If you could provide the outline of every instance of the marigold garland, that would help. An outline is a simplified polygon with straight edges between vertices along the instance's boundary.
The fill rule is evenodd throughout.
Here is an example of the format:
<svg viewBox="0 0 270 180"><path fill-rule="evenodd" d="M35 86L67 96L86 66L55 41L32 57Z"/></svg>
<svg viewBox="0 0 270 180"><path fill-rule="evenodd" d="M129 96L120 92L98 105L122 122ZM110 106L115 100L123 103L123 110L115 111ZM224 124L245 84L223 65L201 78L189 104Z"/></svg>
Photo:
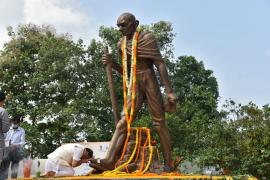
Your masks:
<svg viewBox="0 0 270 180"><path fill-rule="evenodd" d="M142 133L142 128L139 128L139 144L138 145L136 159L135 158L134 163L136 163L139 157L140 153L141 142L142 138L141 139Z"/></svg>
<svg viewBox="0 0 270 180"><path fill-rule="evenodd" d="M134 34L132 41L132 48L131 67L129 79L128 77L127 56L127 43L126 36L123 37L121 49L122 51L123 79L123 86L124 106L124 110L125 116L127 123L127 135L125 143L122 154L119 160L119 161L123 159L129 139L130 135L130 128L133 117L134 110L135 106L136 86L136 72L137 52L137 45L139 33L137 30ZM131 106L130 115L129 112L128 105L128 101L131 97ZM127 92L128 89L128 94Z"/></svg>
<svg viewBox="0 0 270 180"><path fill-rule="evenodd" d="M132 45L131 64L130 71L130 75L128 75L127 49L127 39L125 35L122 40L121 49L122 50L123 84L124 109L125 116L127 123L127 134L123 150L120 158L115 165L115 169L111 171L107 171L102 174L105 175L118 175L122 174L121 169L125 168L128 174L128 170L127 165L132 162L135 156L135 162L137 161L140 153L140 149L142 137L142 133L144 130L147 136L145 142L143 146L142 155L141 153L142 158L139 170L138 170L131 174L137 175L145 173L148 169L152 161L153 147L151 146L151 142L150 129L146 128L134 128L136 131L136 141L135 146L131 155L127 161L119 166L118 165L123 159L126 152L127 146L130 138L131 124L133 120L134 111L135 107L136 87L136 80L137 50L137 46L139 34L138 30L133 34ZM150 155L149 154L148 164L144 165L145 152L147 144L149 149ZM131 105L130 110L128 107L128 101L131 101Z"/></svg>
<svg viewBox="0 0 270 180"><path fill-rule="evenodd" d="M126 166L131 162L135 155L138 143L138 128L136 128L136 143L132 153L128 161L123 164L119 166L115 169L111 172L115 172L119 171Z"/></svg>
<svg viewBox="0 0 270 180"><path fill-rule="evenodd" d="M143 146L142 154L142 158L140 167L139 171L142 172L143 171L144 163L145 159L144 161L145 156L145 152L146 146L148 142L149 139L147 137Z"/></svg>
<svg viewBox="0 0 270 180"><path fill-rule="evenodd" d="M151 142L150 129L147 129L147 133L148 143L149 151L150 151L148 163L142 173L145 173L148 169L151 163L153 154L153 147L151 146Z"/></svg>
<svg viewBox="0 0 270 180"><path fill-rule="evenodd" d="M133 119L134 110L135 106L136 88L136 75L137 55L137 46L139 33L137 30L134 34L132 41L132 48L131 63L130 74L128 78L128 72L127 53L127 40L125 35L123 38L122 45L121 47L122 51L123 79L123 86L124 104L124 109L125 115L127 122L128 127L130 128L130 125ZM130 112L129 114L128 103L131 97L131 107Z"/></svg>

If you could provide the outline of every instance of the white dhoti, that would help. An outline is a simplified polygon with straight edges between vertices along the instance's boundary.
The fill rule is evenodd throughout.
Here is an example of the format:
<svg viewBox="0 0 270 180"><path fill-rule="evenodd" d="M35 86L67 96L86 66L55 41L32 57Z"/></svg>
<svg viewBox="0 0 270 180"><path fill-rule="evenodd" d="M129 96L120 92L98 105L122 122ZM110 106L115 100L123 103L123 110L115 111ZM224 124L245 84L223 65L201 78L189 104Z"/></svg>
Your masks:
<svg viewBox="0 0 270 180"><path fill-rule="evenodd" d="M55 172L55 176L74 176L74 174L75 172L73 168L69 166L65 166L58 163L59 162L54 162L53 160L49 159L47 159L45 165L45 173L47 174L49 172Z"/></svg>

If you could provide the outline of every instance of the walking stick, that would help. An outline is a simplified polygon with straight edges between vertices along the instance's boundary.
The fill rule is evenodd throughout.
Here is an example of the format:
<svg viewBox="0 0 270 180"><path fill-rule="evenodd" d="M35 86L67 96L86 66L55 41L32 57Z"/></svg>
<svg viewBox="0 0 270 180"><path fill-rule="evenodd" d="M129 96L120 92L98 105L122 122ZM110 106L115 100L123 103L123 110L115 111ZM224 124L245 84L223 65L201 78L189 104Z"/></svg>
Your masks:
<svg viewBox="0 0 270 180"><path fill-rule="evenodd" d="M113 111L113 113L115 125L115 128L120 118L119 114L118 113L117 99L115 91L115 89L113 81L112 72L112 67L111 63L107 63L105 69L106 69L106 73L108 81L110 95ZM108 48L106 45L104 49L104 54L107 55L109 53Z"/></svg>

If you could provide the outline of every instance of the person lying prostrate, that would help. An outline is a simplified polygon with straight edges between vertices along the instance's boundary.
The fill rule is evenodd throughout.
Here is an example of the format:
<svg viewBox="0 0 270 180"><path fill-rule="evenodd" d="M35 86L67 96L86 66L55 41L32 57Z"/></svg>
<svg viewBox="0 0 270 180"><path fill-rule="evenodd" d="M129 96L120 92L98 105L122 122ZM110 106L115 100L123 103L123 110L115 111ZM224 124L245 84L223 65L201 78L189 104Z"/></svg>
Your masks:
<svg viewBox="0 0 270 180"><path fill-rule="evenodd" d="M49 158L46 160L45 167L45 175L50 177L59 176L74 176L75 172L73 168L81 165L82 163L86 163L90 161L91 160L89 159L93 157L93 152L91 149L86 147L79 144L65 144L56 149L56 150L47 156Z"/></svg>

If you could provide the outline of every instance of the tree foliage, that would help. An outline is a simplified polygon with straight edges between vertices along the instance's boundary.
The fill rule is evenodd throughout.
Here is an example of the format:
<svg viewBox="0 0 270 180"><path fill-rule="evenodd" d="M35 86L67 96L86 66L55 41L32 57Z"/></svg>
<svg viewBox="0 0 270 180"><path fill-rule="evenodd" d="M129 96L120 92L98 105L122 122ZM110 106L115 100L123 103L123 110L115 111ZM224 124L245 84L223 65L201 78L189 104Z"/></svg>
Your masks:
<svg viewBox="0 0 270 180"><path fill-rule="evenodd" d="M93 39L87 47L82 40L73 41L70 34L59 35L53 27L47 26L37 26L32 24L20 25L16 31L8 26L8 33L10 40L4 47L0 55L0 88L9 94L7 108L11 115L22 114L26 117L22 127L26 128L28 148L32 156L44 157L62 143L84 141L109 141L115 128L107 82L101 59L105 45L109 47L113 60L121 64L117 48L117 43L121 35L117 29L112 27L100 27L99 32L100 40ZM212 165L231 169L231 173L246 173L260 177L264 176L269 177L270 167L269 161L270 155L270 136L269 132L270 108L268 104L260 109L253 103L244 106L238 105L232 100L227 102L221 112L217 110L219 94L217 81L213 74L213 71L205 68L203 63L192 56L181 56L175 59L173 41L175 34L170 22L161 21L153 24L140 26L143 31L152 31L155 36L168 69L174 91L178 98L178 102L176 112L172 114L166 114L166 120L171 134L174 154L179 155L188 160L196 160L203 166ZM151 127L151 118L145 106L139 114L133 126L146 126ZM114 72L113 76L117 94L120 111L123 103L121 77Z"/></svg>
<svg viewBox="0 0 270 180"><path fill-rule="evenodd" d="M168 116L168 121L172 136L174 148L185 158L192 159L198 156L203 148L207 145L206 141L207 141L209 133L215 126L219 113L217 112L218 94L218 85L212 71L205 69L203 62L198 62L193 56L180 56L174 64L174 69L172 79L174 90L178 98L178 107L176 113Z"/></svg>
<svg viewBox="0 0 270 180"><path fill-rule="evenodd" d="M91 67L94 63L87 58L87 54L81 41L73 42L69 35L57 35L52 27L41 27L30 24L19 26L17 32L13 32L10 28L11 41L6 44L1 54L0 76L1 88L5 90L9 94L10 98L7 105L9 110L13 115L17 113L25 115L28 120L25 124L27 135L27 141L33 156L37 156L44 157L62 143L80 141L85 139L90 140L96 140L98 132L97 125L95 119L101 117L96 117L94 113L99 113L92 100L95 95L93 91L89 91L90 88L96 90L95 78L93 73L89 76Z"/></svg>
<svg viewBox="0 0 270 180"><path fill-rule="evenodd" d="M269 134L270 124L270 108L268 104L260 108L251 102L246 105L237 104L231 100L224 105L224 110L227 114L226 118L225 118L227 126L231 127L234 131L229 134L233 137L233 144L232 144L226 148L230 149L237 148L237 154L233 153L235 157L234 156L234 160L237 160L237 168L234 169L235 173L244 173L248 174L248 173L260 178L265 177L270 179L270 165L269 161L270 155L270 138ZM233 166L236 164L231 161L226 161Z"/></svg>

